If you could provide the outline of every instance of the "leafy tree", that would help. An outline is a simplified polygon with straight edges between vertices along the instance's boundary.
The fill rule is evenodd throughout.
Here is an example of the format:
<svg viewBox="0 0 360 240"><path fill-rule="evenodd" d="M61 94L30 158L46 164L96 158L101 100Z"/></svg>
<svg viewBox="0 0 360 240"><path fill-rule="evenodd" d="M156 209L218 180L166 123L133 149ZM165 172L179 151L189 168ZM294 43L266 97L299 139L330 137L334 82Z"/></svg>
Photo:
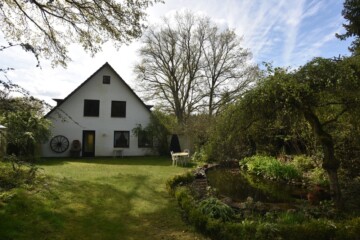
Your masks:
<svg viewBox="0 0 360 240"><path fill-rule="evenodd" d="M96 0L92 1L88 0L63 1L45 0L3 0L0 4L0 30L9 44L2 47L8 47L20 45L27 50L33 52L37 57L40 56L51 60L54 65L61 65L66 66L66 62L70 60L68 56L67 47L72 43L76 42L81 44L84 49L92 54L94 54L100 50L102 44L110 40L114 40L115 46L119 46L124 43L129 43L132 39L140 37L144 26L143 21L146 15L144 11L147 7L155 2L159 2L162 0L126 0L121 2L113 0Z"/></svg>
<svg viewBox="0 0 360 240"><path fill-rule="evenodd" d="M156 153L162 156L169 155L170 149L169 151L169 146L168 137L175 127L175 120L173 116L165 114L157 109L154 109L150 117L150 122L147 126L143 127L144 126L139 125L135 128L132 131L135 136L139 137L143 134L152 139L153 146L152 146Z"/></svg>
<svg viewBox="0 0 360 240"><path fill-rule="evenodd" d="M142 88L149 98L159 100L164 107L175 114L179 123L184 123L191 113L208 111L210 116L223 105L231 101L245 90L248 85L248 67L246 63L250 55L248 51L240 46L240 40L233 31L227 29L222 31L206 17L197 16L190 12L176 14L174 19L165 18L161 27L150 27L143 39L143 46L140 51L141 63L137 65L135 69Z"/></svg>
<svg viewBox="0 0 360 240"><path fill-rule="evenodd" d="M12 99L11 110L2 112L1 123L5 125L7 128L6 140L8 145L8 154L15 154L23 160L30 161L34 161L36 157L36 149L38 144L48 139L50 135L50 123L48 120L44 119L41 113L42 109L42 106L40 101L27 102L27 98L20 98L16 99ZM17 112L12 110L18 108L20 109Z"/></svg>
<svg viewBox="0 0 360 240"><path fill-rule="evenodd" d="M360 41L360 0L345 0L344 3L344 8L342 12L343 17L347 20L347 23L343 25L346 31L346 33L342 34L336 34L336 35L339 39L344 40L351 37L355 37L350 47L349 48L350 51L354 53L359 53Z"/></svg>
<svg viewBox="0 0 360 240"><path fill-rule="evenodd" d="M11 113L6 119L5 124L7 127L7 133L8 153L17 155L21 158L25 160L31 161L35 160L36 148L38 144L48 139L50 135L49 129L50 123L44 119L41 118L34 115L30 112L19 112L15 113Z"/></svg>
<svg viewBox="0 0 360 240"><path fill-rule="evenodd" d="M271 69L269 75L260 80L255 88L250 91L237 103L229 108L222 116L213 136L219 136L219 139L214 138L213 142L219 142L219 148L223 148L223 154L232 157L243 156L246 149L253 151L254 141L257 148L257 143L270 136L269 143L274 142L279 134L294 140L299 137L308 142L307 135L312 132L312 141L317 143L316 146L322 154L322 166L327 173L330 181L330 187L334 194L335 200L340 207L341 203L341 193L338 181L337 171L340 165L338 150L339 141L343 145L345 137L338 137L339 133L343 135L355 129L352 122L359 118L360 101L358 97L360 93L360 60L358 55L350 58L331 59L316 58L298 69L291 71L279 68ZM220 140L223 140L228 147L222 145ZM302 130L305 134L299 134Z"/></svg>

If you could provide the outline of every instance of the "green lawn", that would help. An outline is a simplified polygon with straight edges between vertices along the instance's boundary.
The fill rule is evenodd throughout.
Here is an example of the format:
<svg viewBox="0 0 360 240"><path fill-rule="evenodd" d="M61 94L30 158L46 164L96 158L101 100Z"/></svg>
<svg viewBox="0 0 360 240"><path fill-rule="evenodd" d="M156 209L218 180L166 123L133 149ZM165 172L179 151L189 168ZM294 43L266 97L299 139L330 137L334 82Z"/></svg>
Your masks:
<svg viewBox="0 0 360 240"><path fill-rule="evenodd" d="M9 196L7 203L0 205L0 239L153 239L204 239L182 221L180 211L174 199L169 196L165 189L165 181L170 177L188 170L184 168L171 166L171 160L167 158L141 157L143 158L123 158L113 159L109 158L80 160L63 159L57 160L44 160L38 164L44 174L50 177L38 187L34 189L17 190L13 196Z"/></svg>

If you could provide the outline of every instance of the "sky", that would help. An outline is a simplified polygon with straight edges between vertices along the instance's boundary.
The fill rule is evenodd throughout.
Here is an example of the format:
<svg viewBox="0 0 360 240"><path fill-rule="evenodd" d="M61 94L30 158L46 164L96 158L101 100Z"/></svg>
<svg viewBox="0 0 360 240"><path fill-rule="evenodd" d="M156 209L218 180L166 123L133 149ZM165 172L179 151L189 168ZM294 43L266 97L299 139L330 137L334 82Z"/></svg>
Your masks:
<svg viewBox="0 0 360 240"><path fill-rule="evenodd" d="M230 28L243 38L243 46L253 54L252 61L257 64L270 61L274 66L289 67L296 67L301 66L315 57L329 57L349 55L348 48L350 41L341 41L335 37L335 33L344 33L342 25L345 21L340 14L343 7L343 0L165 0L164 4L156 4L148 9L148 24L154 24L159 22L163 16L172 16L177 11L190 10L197 13L208 16L215 22L221 26ZM72 60L65 69L60 66L53 68L48 61L41 59L41 68L36 67L37 62L33 55L20 49L13 48L0 53L0 67L11 67L16 69L6 74L10 80L26 89L34 96L55 105L51 98L64 98L84 81L107 61L131 87L136 89L135 73L133 73L134 65L140 61L138 50L140 46L140 39L128 45L116 50L111 43L106 43L103 47L103 51L92 57L75 44L69 45L69 55Z"/></svg>

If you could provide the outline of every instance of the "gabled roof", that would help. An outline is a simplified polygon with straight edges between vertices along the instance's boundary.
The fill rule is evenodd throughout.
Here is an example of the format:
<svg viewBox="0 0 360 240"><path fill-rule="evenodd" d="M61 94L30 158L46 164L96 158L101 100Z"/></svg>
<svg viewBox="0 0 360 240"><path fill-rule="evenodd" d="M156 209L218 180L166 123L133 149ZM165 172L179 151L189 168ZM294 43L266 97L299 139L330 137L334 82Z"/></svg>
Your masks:
<svg viewBox="0 0 360 240"><path fill-rule="evenodd" d="M122 78L112 67L107 61L103 66L102 66L87 79L73 91L65 98L63 99L53 99L57 102L57 106L56 106L49 112L44 116L47 117L58 108L65 102L66 102L68 98L69 98L73 95L84 85L91 79L101 70L106 67L109 67L111 71L113 71L115 74L135 97L139 100L144 107L150 112L150 110L152 106L150 105L146 105L137 95L130 87Z"/></svg>

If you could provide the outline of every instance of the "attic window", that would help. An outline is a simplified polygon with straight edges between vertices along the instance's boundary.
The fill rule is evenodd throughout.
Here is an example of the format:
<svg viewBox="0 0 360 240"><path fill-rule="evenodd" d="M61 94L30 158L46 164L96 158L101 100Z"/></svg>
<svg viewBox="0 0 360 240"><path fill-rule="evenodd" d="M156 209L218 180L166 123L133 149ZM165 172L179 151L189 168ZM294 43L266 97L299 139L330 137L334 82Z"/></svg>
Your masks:
<svg viewBox="0 0 360 240"><path fill-rule="evenodd" d="M110 76L108 76L104 75L103 78L103 84L110 84Z"/></svg>

